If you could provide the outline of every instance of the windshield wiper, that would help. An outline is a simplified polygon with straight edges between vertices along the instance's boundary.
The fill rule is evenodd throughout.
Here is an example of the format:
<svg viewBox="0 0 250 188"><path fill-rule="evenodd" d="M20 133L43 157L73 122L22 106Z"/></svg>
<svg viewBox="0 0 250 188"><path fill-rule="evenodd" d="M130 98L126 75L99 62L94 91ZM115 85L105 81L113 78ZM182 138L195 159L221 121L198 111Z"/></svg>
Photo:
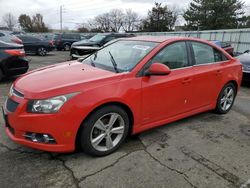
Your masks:
<svg viewBox="0 0 250 188"><path fill-rule="evenodd" d="M97 52L93 53L94 57L94 61L90 56L90 62L93 67L97 67L96 66L94 62L95 59L96 61L97 56Z"/></svg>
<svg viewBox="0 0 250 188"><path fill-rule="evenodd" d="M115 73L119 73L119 71L118 71L116 62L113 56L110 51L109 51L111 62L113 66L115 71L117 72Z"/></svg>
<svg viewBox="0 0 250 188"><path fill-rule="evenodd" d="M94 67L96 67L94 61L93 62L92 58L90 58L91 65Z"/></svg>

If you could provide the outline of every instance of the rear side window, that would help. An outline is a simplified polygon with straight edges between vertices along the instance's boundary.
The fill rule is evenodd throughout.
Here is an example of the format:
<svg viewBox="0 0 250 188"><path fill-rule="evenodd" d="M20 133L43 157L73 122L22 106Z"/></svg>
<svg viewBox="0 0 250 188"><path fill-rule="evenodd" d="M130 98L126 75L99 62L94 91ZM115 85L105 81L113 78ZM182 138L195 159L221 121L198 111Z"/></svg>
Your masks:
<svg viewBox="0 0 250 188"><path fill-rule="evenodd" d="M197 65L206 64L210 63L223 61L227 60L227 59L223 53L206 44L198 42L191 42L192 44L194 55L195 61Z"/></svg>
<svg viewBox="0 0 250 188"><path fill-rule="evenodd" d="M166 65L171 69L176 69L186 67L189 65L188 60L188 58L186 44L185 42L178 42L171 44L166 47L157 54L151 61L153 63L161 63Z"/></svg>
<svg viewBox="0 0 250 188"><path fill-rule="evenodd" d="M27 42L38 41L36 42L40 41L40 39L30 36L18 36L19 38L25 42Z"/></svg>
<svg viewBox="0 0 250 188"><path fill-rule="evenodd" d="M66 39L78 39L81 37L79 35L69 34L63 34L62 37Z"/></svg>

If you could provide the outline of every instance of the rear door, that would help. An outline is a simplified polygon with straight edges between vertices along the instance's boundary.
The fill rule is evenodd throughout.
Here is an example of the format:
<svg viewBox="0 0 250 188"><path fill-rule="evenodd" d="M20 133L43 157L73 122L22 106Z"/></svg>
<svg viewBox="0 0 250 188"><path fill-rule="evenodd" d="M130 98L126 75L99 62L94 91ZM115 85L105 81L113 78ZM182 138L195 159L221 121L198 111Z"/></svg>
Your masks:
<svg viewBox="0 0 250 188"><path fill-rule="evenodd" d="M193 79L193 89L192 91L195 99L194 102L194 108L199 108L211 105L217 98L219 93L221 89L223 70L227 62L227 59L224 54L213 47L207 44L194 41L189 42L193 57L193 65L194 63L193 72L194 72Z"/></svg>
<svg viewBox="0 0 250 188"><path fill-rule="evenodd" d="M30 36L21 36L20 38L22 39L25 51L28 52L36 52L37 50L38 45L39 47L40 39Z"/></svg>

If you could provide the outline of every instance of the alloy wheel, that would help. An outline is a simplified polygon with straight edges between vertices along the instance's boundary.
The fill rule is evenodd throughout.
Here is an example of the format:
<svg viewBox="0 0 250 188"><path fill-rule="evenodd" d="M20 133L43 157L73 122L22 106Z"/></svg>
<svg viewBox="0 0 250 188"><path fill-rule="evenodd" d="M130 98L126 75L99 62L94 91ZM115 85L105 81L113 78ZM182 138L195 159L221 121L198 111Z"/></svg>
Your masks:
<svg viewBox="0 0 250 188"><path fill-rule="evenodd" d="M92 129L90 137L92 146L98 151L108 151L115 147L121 140L125 132L125 122L121 115L117 113L109 113L104 115L96 121Z"/></svg>
<svg viewBox="0 0 250 188"><path fill-rule="evenodd" d="M42 56L45 56L47 52L45 48L44 47L40 47L38 50L38 54Z"/></svg>
<svg viewBox="0 0 250 188"><path fill-rule="evenodd" d="M231 108L232 105L234 100L235 94L234 89L230 86L229 86L225 88L222 96L220 102L221 108L223 111L227 111L230 107Z"/></svg>

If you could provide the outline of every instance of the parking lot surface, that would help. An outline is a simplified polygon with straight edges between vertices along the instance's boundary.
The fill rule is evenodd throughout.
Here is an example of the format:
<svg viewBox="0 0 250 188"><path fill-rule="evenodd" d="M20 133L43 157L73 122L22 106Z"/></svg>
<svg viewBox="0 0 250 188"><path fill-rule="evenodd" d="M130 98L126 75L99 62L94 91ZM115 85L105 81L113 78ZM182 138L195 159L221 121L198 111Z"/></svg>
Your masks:
<svg viewBox="0 0 250 188"><path fill-rule="evenodd" d="M81 152L62 154L50 153L34 150L15 144L6 136L2 117L1 115L0 122L0 187L4 188L17 187L105 187L109 188L124 187L135 187L150 188L155 187L184 188L194 187L201 188L205 187L218 188L238 187L245 188L250 187L250 83L246 83L241 89L238 95L233 109L226 115L218 115L211 112L204 113L154 129L150 130L132 138L128 138L125 144L116 152L108 156L99 158L95 158L88 156ZM40 67L64 61L69 59L69 52L52 52L47 57L29 56L31 70ZM6 79L0 83L0 105L3 105L9 90L11 84L15 78Z"/></svg>

